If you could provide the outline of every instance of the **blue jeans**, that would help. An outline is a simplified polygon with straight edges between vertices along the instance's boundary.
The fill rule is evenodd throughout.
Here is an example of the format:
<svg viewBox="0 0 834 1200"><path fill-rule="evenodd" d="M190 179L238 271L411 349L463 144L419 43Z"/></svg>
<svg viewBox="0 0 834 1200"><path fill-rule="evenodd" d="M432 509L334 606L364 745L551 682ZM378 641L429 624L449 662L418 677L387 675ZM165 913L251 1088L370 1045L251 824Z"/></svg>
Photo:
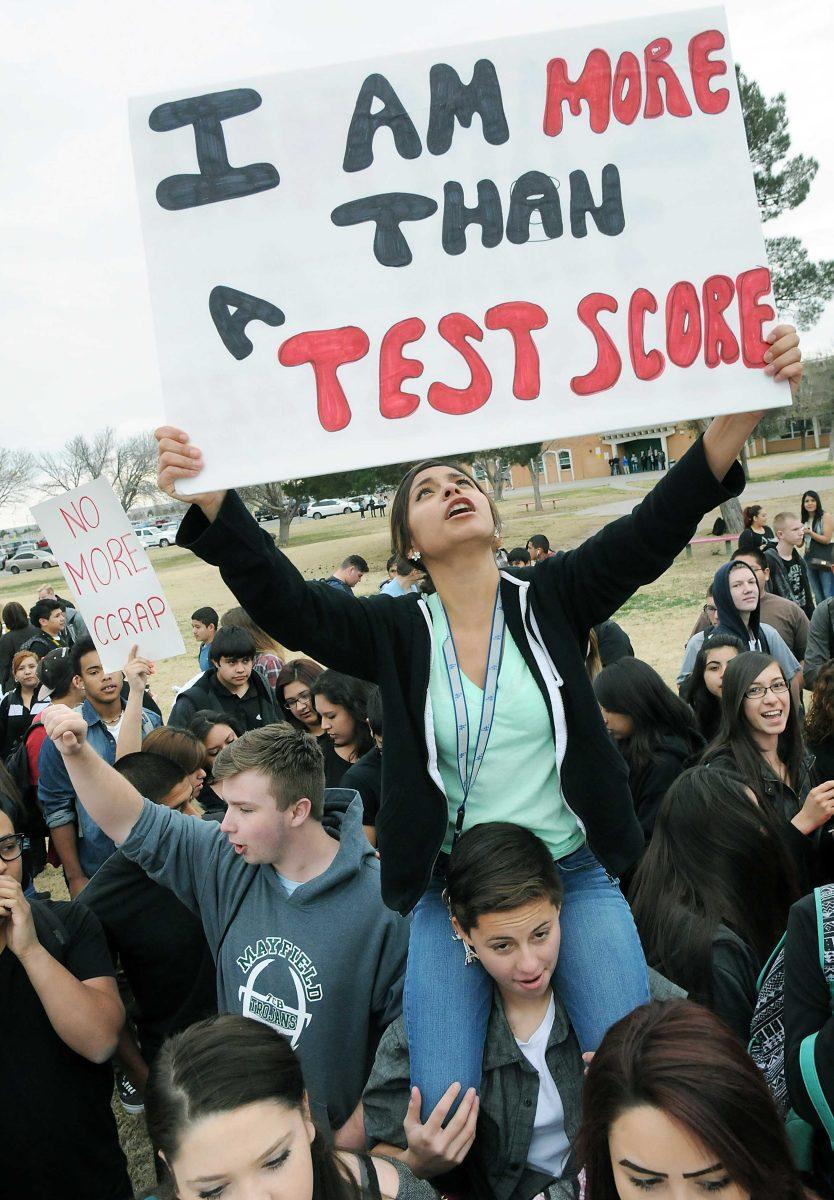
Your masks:
<svg viewBox="0 0 834 1200"><path fill-rule="evenodd" d="M820 570L811 566L806 563L809 578L816 603L820 604L826 599L834 596L834 573L830 570Z"/></svg>
<svg viewBox="0 0 834 1200"><path fill-rule="evenodd" d="M461 1097L469 1087L480 1088L483 1054L493 993L491 978L477 961L466 968L462 943L453 938L448 911L441 897L444 881L435 875L413 913L404 990L404 1014L409 1047L412 1084L420 1089L424 1121L452 1082L461 1082ZM630 910L619 888L585 845L557 863L565 891L561 915L561 946L554 979L583 1051L595 1050L610 1025L650 999L646 962Z"/></svg>

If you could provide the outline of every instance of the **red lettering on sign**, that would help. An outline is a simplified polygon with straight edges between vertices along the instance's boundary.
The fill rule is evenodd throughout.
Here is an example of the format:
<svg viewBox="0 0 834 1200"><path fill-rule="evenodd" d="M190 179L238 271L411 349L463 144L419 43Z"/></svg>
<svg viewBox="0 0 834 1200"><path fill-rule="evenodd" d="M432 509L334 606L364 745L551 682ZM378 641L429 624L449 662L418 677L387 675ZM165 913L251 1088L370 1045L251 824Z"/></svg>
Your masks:
<svg viewBox="0 0 834 1200"><path fill-rule="evenodd" d="M764 322L775 319L775 311L769 303L761 304L761 297L770 291L771 285L770 273L767 268L759 267L742 273L737 277L736 286L740 319L742 356L745 367L764 367L763 355L769 348L769 344L762 336L762 329Z"/></svg>
<svg viewBox="0 0 834 1200"><path fill-rule="evenodd" d="M471 318L461 313L453 313L440 318L438 329L442 337L461 354L470 369L471 381L467 388L459 389L440 383L432 383L428 392L428 403L437 410L452 415L461 415L475 411L488 401L492 388L492 379L484 361L469 343L470 338L480 342L483 338L483 331Z"/></svg>
<svg viewBox="0 0 834 1200"><path fill-rule="evenodd" d="M545 310L536 304L518 301L500 304L488 310L485 317L485 326L491 330L506 329L512 337L515 358L514 362L513 395L520 400L531 400L537 398L540 392L540 367L538 350L532 338L532 330L546 327L548 320Z"/></svg>
<svg viewBox="0 0 834 1200"><path fill-rule="evenodd" d="M393 419L406 417L416 410L420 402L420 397L411 392L403 391L401 385L404 380L422 375L424 367L420 360L403 356L402 351L405 344L419 340L425 332L426 325L420 318L407 318L397 323L384 335L380 350L379 367L379 405L382 416Z"/></svg>
<svg viewBox="0 0 834 1200"><path fill-rule="evenodd" d="M723 49L725 42L723 34L716 30L707 30L694 36L690 41L688 49L689 64L695 99L699 108L705 113L713 115L725 110L729 102L730 94L728 88L718 88L713 92L710 87L711 77L727 74L727 64L724 60L714 61L708 57L714 51Z"/></svg>
<svg viewBox="0 0 834 1200"><path fill-rule="evenodd" d="M577 311L580 320L591 332L597 345L597 359L594 369L586 375L572 378L570 384L571 390L580 396L606 390L614 385L620 376L622 364L621 358L611 337L602 327L597 319L599 312L606 311L614 313L618 312L618 303L612 296L602 293L592 293L580 300Z"/></svg>
<svg viewBox="0 0 834 1200"><path fill-rule="evenodd" d="M279 361L285 366L312 365L315 379L319 420L324 429L333 432L346 427L351 418L351 411L336 372L339 366L359 360L369 351L369 341L366 333L358 327L351 326L342 328L302 333L289 338L281 346L278 353Z"/></svg>
<svg viewBox="0 0 834 1200"><path fill-rule="evenodd" d="M59 506L59 511L74 539L78 535L72 525L76 525L79 531L85 533L92 529L97 528L100 522L100 514L97 506L90 496L85 495L69 503L69 511Z"/></svg>
<svg viewBox="0 0 834 1200"><path fill-rule="evenodd" d="M648 381L656 378L664 371L665 359L662 353L657 349L645 350L644 343L644 328L646 311L653 314L658 310L657 300L648 289L638 288L632 295L629 305L628 319L629 351L633 369L637 378Z"/></svg>

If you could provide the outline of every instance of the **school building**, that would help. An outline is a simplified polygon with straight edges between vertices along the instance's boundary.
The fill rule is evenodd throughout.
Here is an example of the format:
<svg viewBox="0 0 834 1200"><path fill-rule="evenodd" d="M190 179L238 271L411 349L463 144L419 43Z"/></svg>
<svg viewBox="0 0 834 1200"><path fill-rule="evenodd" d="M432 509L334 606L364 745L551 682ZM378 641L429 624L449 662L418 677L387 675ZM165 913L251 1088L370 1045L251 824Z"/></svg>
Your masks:
<svg viewBox="0 0 834 1200"><path fill-rule="evenodd" d="M547 443L537 463L541 484L554 484L610 476L612 460L636 457L639 465L643 453L652 450L663 455L667 466L673 465L696 439L696 434L688 422L669 423L639 428L628 428L571 438L555 439ZM823 433L816 418L799 418L788 414L772 435L753 437L747 445L750 456L829 446L829 436ZM505 488L530 487L532 482L529 469L525 466L515 465L507 469Z"/></svg>

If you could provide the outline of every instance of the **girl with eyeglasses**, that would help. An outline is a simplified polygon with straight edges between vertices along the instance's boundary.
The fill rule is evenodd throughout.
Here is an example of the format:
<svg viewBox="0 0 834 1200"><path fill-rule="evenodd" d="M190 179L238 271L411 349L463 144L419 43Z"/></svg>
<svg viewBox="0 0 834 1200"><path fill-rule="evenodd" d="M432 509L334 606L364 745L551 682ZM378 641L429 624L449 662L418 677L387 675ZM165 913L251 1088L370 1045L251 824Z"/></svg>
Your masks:
<svg viewBox="0 0 834 1200"><path fill-rule="evenodd" d="M301 657L288 662L279 674L276 686L277 697L283 708L287 722L295 728L309 733L319 739L324 733L320 716L315 706L312 693L312 687L316 679L323 673L324 669L320 664L310 659Z"/></svg>
<svg viewBox="0 0 834 1200"><path fill-rule="evenodd" d="M798 714L780 664L769 655L751 651L732 659L724 673L722 692L722 719L716 736L701 760L732 772L750 788L761 806L767 806L780 818L805 890L830 872L829 836L824 841L821 832L834 816L834 780L813 786L813 757L805 750Z"/></svg>

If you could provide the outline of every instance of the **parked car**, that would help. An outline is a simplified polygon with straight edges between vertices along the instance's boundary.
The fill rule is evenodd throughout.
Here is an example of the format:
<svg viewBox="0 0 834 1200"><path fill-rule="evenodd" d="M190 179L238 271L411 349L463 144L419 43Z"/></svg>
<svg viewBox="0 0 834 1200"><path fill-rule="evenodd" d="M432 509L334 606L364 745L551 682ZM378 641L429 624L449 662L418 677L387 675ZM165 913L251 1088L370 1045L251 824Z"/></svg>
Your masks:
<svg viewBox="0 0 834 1200"><path fill-rule="evenodd" d="M254 515L257 521L262 522L276 519L278 514L275 510L267 506L261 506L254 510Z"/></svg>
<svg viewBox="0 0 834 1200"><path fill-rule="evenodd" d="M24 571L57 567L57 560L51 555L33 549L33 550L20 550L7 561L5 569L14 575Z"/></svg>
<svg viewBox="0 0 834 1200"><path fill-rule="evenodd" d="M177 531L176 527L159 528L145 526L133 529L134 534L144 549L174 545Z"/></svg>
<svg viewBox="0 0 834 1200"><path fill-rule="evenodd" d="M328 516L349 514L353 512L360 512L360 506L358 501L347 499L324 499L308 504L306 516L315 519L322 519Z"/></svg>

